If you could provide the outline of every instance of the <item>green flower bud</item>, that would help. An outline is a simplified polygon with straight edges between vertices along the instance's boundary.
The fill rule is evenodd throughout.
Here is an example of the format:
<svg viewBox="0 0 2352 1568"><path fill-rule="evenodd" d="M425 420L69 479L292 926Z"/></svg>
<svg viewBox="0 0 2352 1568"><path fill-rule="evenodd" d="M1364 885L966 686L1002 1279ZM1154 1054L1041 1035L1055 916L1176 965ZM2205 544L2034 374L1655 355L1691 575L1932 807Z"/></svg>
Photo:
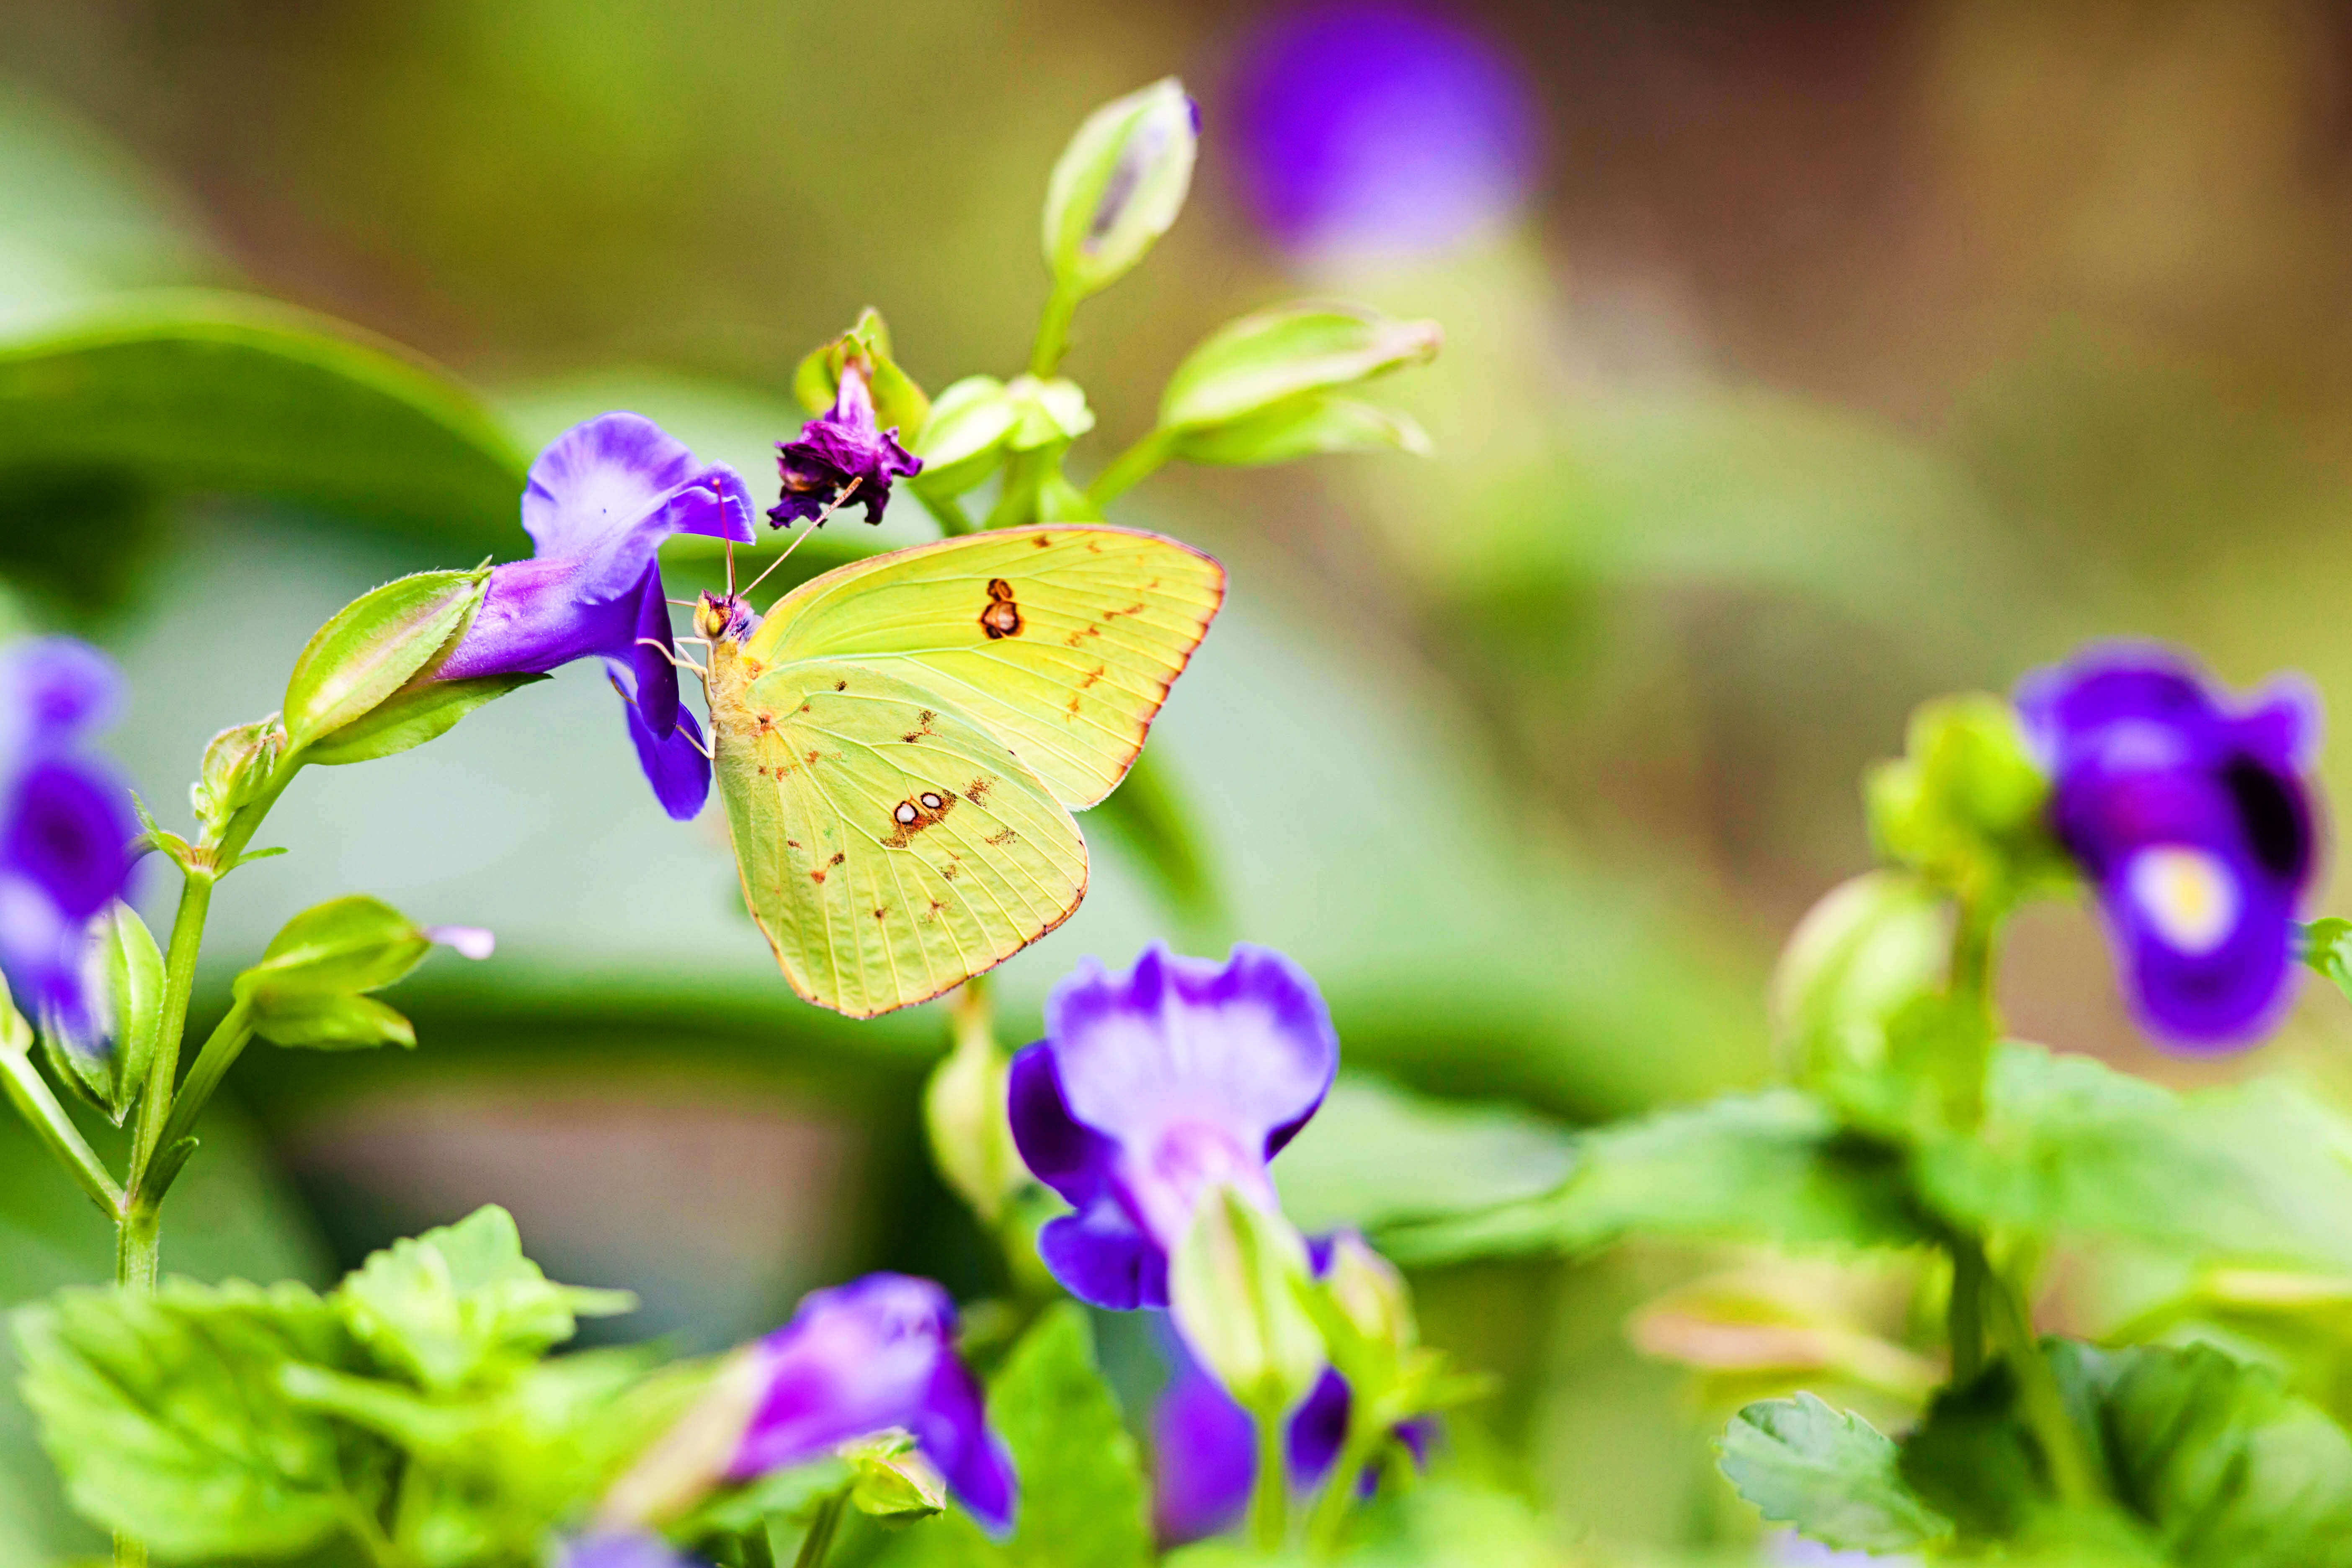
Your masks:
<svg viewBox="0 0 2352 1568"><path fill-rule="evenodd" d="M223 730L211 740L202 760L199 780L190 787L192 809L198 825L207 835L216 834L237 811L258 796L269 784L287 746L287 733L276 713L268 718Z"/></svg>
<svg viewBox="0 0 2352 1568"><path fill-rule="evenodd" d="M1023 408L1001 381L987 375L973 375L950 384L932 404L920 437L909 447L924 467L909 483L919 495L952 499L983 483L1000 466Z"/></svg>
<svg viewBox="0 0 2352 1568"><path fill-rule="evenodd" d="M969 985L958 993L954 1008L954 1042L949 1057L935 1069L926 1089L924 1106L926 1127L936 1168L983 1221L992 1226L1003 1217L1008 1200L1030 1181L1013 1142L1007 1110L1009 1060L997 1046L988 1026L985 1005Z"/></svg>
<svg viewBox="0 0 2352 1568"><path fill-rule="evenodd" d="M1198 110L1172 76L1104 106L1087 118L1070 142L1051 174L1043 220L1043 253L1059 289L1078 298L1100 290L1132 268L1175 221L1189 191L1198 139Z"/></svg>
<svg viewBox="0 0 2352 1568"><path fill-rule="evenodd" d="M1906 756L1873 769L1864 789L1873 837L1883 858L1917 872L1932 884L1989 910L2002 910L2041 887L2064 884L2073 875L2070 862L2046 826L2049 781L2028 751L2014 709L1997 698L1977 693L1923 704L1910 721Z"/></svg>
<svg viewBox="0 0 2352 1568"><path fill-rule="evenodd" d="M896 430L901 441L911 446L925 427L933 407L920 388L892 359L890 333L879 311L868 307L848 331L811 352L796 367L793 384L794 395L812 415L822 415L833 408L838 396L844 367L854 360L865 373L877 426Z"/></svg>
<svg viewBox="0 0 2352 1568"><path fill-rule="evenodd" d="M1313 1289L1304 1241L1287 1221L1257 1206L1229 1186L1221 1185L1202 1195L1189 1229L1170 1260L1170 1299L1174 1322L1192 1354L1242 1406L1265 1419L1279 1415L1303 1400L1326 1364L1323 1342L1302 1298Z"/></svg>
<svg viewBox="0 0 2352 1568"><path fill-rule="evenodd" d="M1916 877L1882 870L1853 878L1825 895L1798 924L1783 951L1771 983L1771 1006L1775 1040L1789 1068L1801 1078L1831 1066L1873 1068L1885 1059L1886 1022L1911 999L1941 987L1948 963L1950 931L1946 901Z"/></svg>
<svg viewBox="0 0 2352 1568"><path fill-rule="evenodd" d="M851 1502L862 1512L891 1523L907 1523L943 1512L948 1490L942 1474L917 1449L914 1437L902 1430L893 1428L845 1444L837 1452L852 1472Z"/></svg>

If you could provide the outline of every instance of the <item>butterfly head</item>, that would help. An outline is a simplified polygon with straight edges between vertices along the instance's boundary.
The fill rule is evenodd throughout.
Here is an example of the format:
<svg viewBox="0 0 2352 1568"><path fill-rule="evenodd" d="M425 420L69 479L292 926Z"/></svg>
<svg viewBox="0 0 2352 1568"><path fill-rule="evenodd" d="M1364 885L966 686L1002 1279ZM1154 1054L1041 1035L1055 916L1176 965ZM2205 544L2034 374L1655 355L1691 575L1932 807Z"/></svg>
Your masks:
<svg viewBox="0 0 2352 1568"><path fill-rule="evenodd" d="M733 594L721 595L706 591L701 595L695 610L695 626L698 634L714 643L739 643L749 637L760 621L746 598Z"/></svg>

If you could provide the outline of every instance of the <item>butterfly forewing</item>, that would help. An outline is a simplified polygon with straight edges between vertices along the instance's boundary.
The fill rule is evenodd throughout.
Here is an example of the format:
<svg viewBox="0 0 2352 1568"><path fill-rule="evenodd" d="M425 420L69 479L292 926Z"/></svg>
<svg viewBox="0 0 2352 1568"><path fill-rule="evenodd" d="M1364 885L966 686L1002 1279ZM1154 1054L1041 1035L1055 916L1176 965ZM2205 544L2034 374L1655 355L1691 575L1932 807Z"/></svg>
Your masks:
<svg viewBox="0 0 2352 1568"><path fill-rule="evenodd" d="M1087 848L1074 821L1032 769L981 724L932 692L875 665L831 659L774 667L747 684L713 685L716 775L727 807L747 901L794 989L806 999L854 1016L867 1016L932 997L994 964L1057 925L1076 907L1087 883Z"/></svg>
<svg viewBox="0 0 2352 1568"><path fill-rule="evenodd" d="M1124 776L1158 710L1222 603L1224 571L1213 558L1158 535L1094 525L1045 525L958 537L843 568L814 579L778 602L744 651L771 668L810 660L850 660L899 674L1002 737L1064 805L1076 810L1098 802Z"/></svg>

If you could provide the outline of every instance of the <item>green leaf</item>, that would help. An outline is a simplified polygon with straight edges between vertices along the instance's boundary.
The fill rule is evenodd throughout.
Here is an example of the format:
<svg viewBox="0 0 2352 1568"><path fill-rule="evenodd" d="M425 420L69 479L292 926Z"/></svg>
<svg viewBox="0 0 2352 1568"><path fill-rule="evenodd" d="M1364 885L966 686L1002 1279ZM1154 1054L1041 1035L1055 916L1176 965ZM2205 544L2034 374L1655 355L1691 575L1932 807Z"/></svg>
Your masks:
<svg viewBox="0 0 2352 1568"><path fill-rule="evenodd" d="M2019 1415L2016 1377L2007 1363L1995 1363L1968 1385L1942 1390L1933 1400L1923 1421L1904 1442L1899 1460L1901 1477L1916 1494L1954 1522L1962 1538L1972 1541L2004 1541L2017 1535L2036 1514L2052 1505L2047 1469L2041 1445ZM2061 1375L2061 1389L2077 1395L2081 1382ZM2078 1397L2069 1397L2070 1411L2081 1405Z"/></svg>
<svg viewBox="0 0 2352 1568"><path fill-rule="evenodd" d="M635 1300L628 1293L556 1285L523 1255L514 1221L504 1209L489 1205L455 1225L433 1230L372 1255L335 1292L332 1300L359 1342L382 1361L414 1377L429 1391L447 1392L536 1357L573 1335L577 1317L610 1315L633 1310Z"/></svg>
<svg viewBox="0 0 2352 1568"><path fill-rule="evenodd" d="M1731 1095L1590 1134L1578 1141L1575 1170L1555 1193L1481 1215L1383 1232L1383 1249L1407 1266L1531 1252L1583 1253L1635 1234L1771 1244L1792 1248L1900 1247L1928 1244L1934 1232L1909 1199L1907 1182L1897 1152L1849 1136L1822 1102L1794 1089Z"/></svg>
<svg viewBox="0 0 2352 1568"><path fill-rule="evenodd" d="M1278 1416L1305 1398L1327 1363L1321 1335L1300 1299L1312 1285L1305 1243L1288 1222L1251 1202L1232 1187L1219 1184L1202 1194L1187 1230L1170 1257L1168 1280L1171 1317L1192 1354L1245 1410Z"/></svg>
<svg viewBox="0 0 2352 1568"><path fill-rule="evenodd" d="M157 943L137 910L119 900L110 906L98 927L115 1034L110 1067L111 1085L107 1109L113 1122L120 1126L141 1095L158 1039L163 1009L164 963Z"/></svg>
<svg viewBox="0 0 2352 1568"><path fill-rule="evenodd" d="M254 1034L280 1047L332 1049L359 1049L392 1044L413 1048L416 1043L413 1023L398 1011L370 996L333 994L320 996L270 997L253 1007L250 1016Z"/></svg>
<svg viewBox="0 0 2352 1568"><path fill-rule="evenodd" d="M1173 455L1196 464L1222 466L1265 466L1312 456L1394 450L1426 457L1434 450L1426 434L1410 416L1352 399L1315 393L1287 401L1223 425L1181 431L1170 444Z"/></svg>
<svg viewBox="0 0 2352 1568"><path fill-rule="evenodd" d="M1084 1310L1066 1301L1049 1310L1023 1338L988 1385L988 1420L1006 1440L1022 1488L1013 1536L1003 1544L992 1543L959 1511L906 1531L885 1561L894 1568L1140 1568L1151 1561L1147 1494L1137 1447L1096 1364L1092 1337Z"/></svg>
<svg viewBox="0 0 2352 1568"><path fill-rule="evenodd" d="M991 376L974 374L950 384L934 401L919 439L910 443L910 451L923 462L921 472L909 481L921 495L951 498L964 494L986 479L1000 465L1021 410L1003 382Z"/></svg>
<svg viewBox="0 0 2352 1568"><path fill-rule="evenodd" d="M1066 378L1043 379L1024 374L1007 384L1004 394L1016 416L1005 441L1010 451L1027 452L1065 446L1093 428L1096 419L1080 385Z"/></svg>
<svg viewBox="0 0 2352 1568"><path fill-rule="evenodd" d="M2352 997L2352 921L2338 917L2325 917L2300 927L2297 954L2299 961L2332 983L2348 997Z"/></svg>
<svg viewBox="0 0 2352 1568"><path fill-rule="evenodd" d="M497 539L511 529L525 462L502 427L471 394L437 368L345 324L247 296L178 292L125 299L79 321L0 349L0 496L19 518L27 500L80 518L90 493L160 496L220 492L261 496L412 527L470 542Z"/></svg>
<svg viewBox="0 0 2352 1568"><path fill-rule="evenodd" d="M351 895L312 907L288 921L268 946L260 962L236 977L234 994L262 1016L273 1005L378 990L405 976L432 947L431 939L397 910L367 895Z"/></svg>
<svg viewBox="0 0 2352 1568"><path fill-rule="evenodd" d="M283 712L289 750L298 751L369 715L434 659L471 616L487 586L487 570L421 572L384 584L352 602L320 627L298 657L284 697Z"/></svg>
<svg viewBox="0 0 2352 1568"><path fill-rule="evenodd" d="M1985 1122L1974 1135L1949 1135L1924 1145L1915 1156L1918 1188L1929 1205L1971 1229L2017 1232L2040 1237L2094 1235L2123 1237L2205 1259L2352 1270L2352 1237L2343 1220L2352 1210L2352 1128L2306 1098L2279 1085L2261 1084L2183 1096L2080 1056L2054 1055L2038 1047L2010 1042L1994 1057Z"/></svg>
<svg viewBox="0 0 2352 1568"><path fill-rule="evenodd" d="M26 1370L23 1390L75 1506L99 1524L140 1537L166 1560L286 1556L314 1548L339 1531L354 1502L349 1476L367 1473L364 1450L328 1420L278 1393L278 1374L289 1364L334 1365L349 1361L350 1345L333 1312L306 1288L289 1284L262 1289L237 1282L209 1289L173 1279L152 1300L100 1290L69 1289L15 1315L16 1338Z"/></svg>
<svg viewBox="0 0 2352 1568"><path fill-rule="evenodd" d="M670 1530L677 1538L692 1542L748 1533L772 1521L792 1526L804 1526L826 1500L850 1486L854 1479L849 1464L838 1456L830 1455L808 1463L771 1471L740 1487L723 1489L696 1508Z"/></svg>
<svg viewBox="0 0 2352 1568"><path fill-rule="evenodd" d="M1171 912L1203 931L1221 929L1228 912L1223 892L1188 796L1153 748L1147 747L1135 760L1115 791L1087 814L1087 828L1100 826L1139 866Z"/></svg>
<svg viewBox="0 0 2352 1568"><path fill-rule="evenodd" d="M1401 321L1370 310L1346 306L1293 303L1249 315L1223 326L1192 351L1172 374L1162 395L1159 422L1161 429L1184 430L1225 426L1304 397L1352 386L1433 358L1442 343L1443 331L1434 321Z"/></svg>
<svg viewBox="0 0 2352 1568"><path fill-rule="evenodd" d="M1854 1414L1839 1412L1808 1393L1750 1405L1740 1411L1719 1441L1719 1467L1732 1485L1768 1521L1792 1525L1806 1538L1844 1552L1893 1552L1918 1550L1950 1535L1951 1523L1913 1491L1897 1470L1897 1446Z"/></svg>
<svg viewBox="0 0 2352 1568"><path fill-rule="evenodd" d="M1343 1071L1315 1117L1286 1149L1272 1169L1286 1213L1308 1235L1346 1228L1385 1234L1393 1226L1475 1213L1551 1192L1568 1176L1575 1160L1576 1139L1566 1128L1510 1106L1465 1104L1416 1096L1376 1076Z"/></svg>
<svg viewBox="0 0 2352 1568"><path fill-rule="evenodd" d="M478 708L523 687L551 679L541 674L509 674L445 681L417 675L358 720L323 735L304 752L304 761L314 765L344 765L388 757L436 739Z"/></svg>
<svg viewBox="0 0 2352 1568"><path fill-rule="evenodd" d="M1043 218L1043 252L1059 289L1080 298L1101 289L1136 265L1178 216L1188 194L1198 142L1195 108L1178 79L1171 76L1099 108L1084 121L1051 171Z"/></svg>

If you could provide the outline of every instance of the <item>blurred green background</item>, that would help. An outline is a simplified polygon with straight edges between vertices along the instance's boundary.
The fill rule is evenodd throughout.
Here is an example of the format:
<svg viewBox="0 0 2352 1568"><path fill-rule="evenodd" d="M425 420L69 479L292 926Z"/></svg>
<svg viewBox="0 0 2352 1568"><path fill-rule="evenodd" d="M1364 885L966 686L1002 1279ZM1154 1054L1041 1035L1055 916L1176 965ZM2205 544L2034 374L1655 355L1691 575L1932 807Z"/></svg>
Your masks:
<svg viewBox="0 0 2352 1568"><path fill-rule="evenodd" d="M1219 930L1176 920L1103 836L1085 910L1003 972L1007 1033L1025 1038L1045 989L1082 953L1123 965L1148 939L1280 945L1318 976L1358 1070L1282 1173L1302 1222L1366 1224L1557 1180L1566 1128L1766 1076L1763 979L1780 932L1826 886L1866 864L1855 781L1924 696L2010 681L2093 634L2181 638L2239 682L2289 666L2352 690L2341 591L2352 563L2352 8L2300 4L1480 4L1442 14L1507 62L1540 120L1540 163L1523 203L1445 244L1383 256L1286 252L1253 222L1229 113L1235 65L1279 13L1242 4L569 0L0 0L0 328L13 335L128 289L189 284L249 289L352 321L446 363L483 392L525 449L603 408L634 407L765 484L798 355L874 304L925 384L1020 367L1045 286L1034 216L1051 160L1089 107L1172 70L1201 100L1203 152L1189 210L1141 269L1084 310L1069 366L1100 415L1094 465L1149 426L1160 382L1189 345L1236 312L1309 293L1444 321L1442 359L1381 389L1428 426L1438 455L1161 475L1114 512L1214 550L1234 571L1230 605L1170 703L1152 751L1190 795L1231 908ZM501 1201L552 1274L643 1292L634 1331L708 1348L772 1327L808 1286L885 1263L986 1289L986 1247L927 1168L915 1098L944 1037L936 1009L854 1026L794 1003L740 910L720 822L668 823L637 778L601 675L575 668L391 763L305 774L267 835L294 852L239 875L215 905L207 974L216 989L295 907L351 889L500 934L492 964L435 963L402 992L423 1046L367 1059L256 1050L231 1080L246 1124L208 1147L166 1237L167 1268L323 1276L386 1239ZM523 552L513 519L110 489L68 468L0 475L0 570L37 621L89 634L122 658L136 695L110 748L169 822L211 732L268 710L307 632L348 596L397 571ZM1557 1546L1624 1556L1742 1538L1749 1528L1707 1470L1716 1407L1626 1342L1625 1314L1720 1258L1660 1249L1422 1279L1434 1335L1507 1382L1460 1432L1553 1510ZM2002 998L2017 1032L2181 1080L2126 1024L2087 914L2052 909L2016 930ZM0 1126L0 1283L11 1298L105 1272L103 1226ZM12 1401L0 1415L0 1530L48 1551L74 1541ZM2307 1008L2255 1066L2340 1077L2342 1016ZM884 538L927 536L909 498Z"/></svg>

